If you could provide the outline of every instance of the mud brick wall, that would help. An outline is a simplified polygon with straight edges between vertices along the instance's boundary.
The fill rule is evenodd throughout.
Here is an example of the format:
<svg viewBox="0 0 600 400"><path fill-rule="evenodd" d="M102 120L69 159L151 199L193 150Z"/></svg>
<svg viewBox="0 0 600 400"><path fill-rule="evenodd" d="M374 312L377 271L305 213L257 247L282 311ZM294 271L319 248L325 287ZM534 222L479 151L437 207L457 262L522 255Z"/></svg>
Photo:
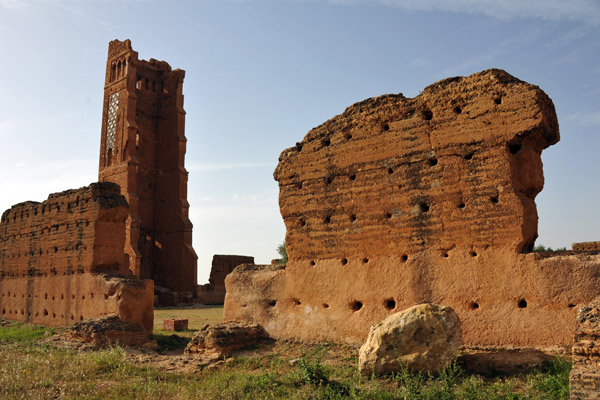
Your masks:
<svg viewBox="0 0 600 400"><path fill-rule="evenodd" d="M61 276L87 272L125 272L123 245L125 239L124 224L128 214L128 207L124 197L120 195L120 188L115 183L94 183L87 187L49 195L48 199L42 203L28 202L18 204L3 213L0 225L0 276L11 278L33 276Z"/></svg>
<svg viewBox="0 0 600 400"><path fill-rule="evenodd" d="M351 106L343 113L311 131L294 147L283 151L273 177L279 182L281 213L287 228L286 245L290 260L318 258L350 258L354 255L365 257L394 254L410 257L415 253L434 246L445 252L457 247L481 250L488 246L504 247L513 252L531 249L537 236L537 216L534 199L544 184L540 155L543 149L559 141L558 126L552 102L539 88L519 81L506 73L492 70L461 79L449 79L428 87L416 98L408 99L400 94L369 99Z"/></svg>
<svg viewBox="0 0 600 400"><path fill-rule="evenodd" d="M572 350L573 354L573 364L570 375L570 391L571 399L598 399L600 396L600 301L597 300L581 306L578 313L574 337L574 341Z"/></svg>
<svg viewBox="0 0 600 400"><path fill-rule="evenodd" d="M572 250L575 251L600 251L600 242L596 241L594 242L589 242L573 243L572 246Z"/></svg>
<svg viewBox="0 0 600 400"><path fill-rule="evenodd" d="M106 182L50 195L46 201L21 203L4 212L0 224L0 318L31 322L52 326L65 325L96 316L114 313L125 320L140 322L148 329L152 329L152 304L153 286L151 281L142 281L108 276L103 273L129 275L128 264L123 249L125 238L125 224L128 214L127 202L120 192L118 185Z"/></svg>
<svg viewBox="0 0 600 400"><path fill-rule="evenodd" d="M225 285L225 277L229 274L239 265L244 264L254 264L254 257L234 255L214 255L208 284L202 285L198 285L198 302L205 304L223 304L225 299L226 290Z"/></svg>
<svg viewBox="0 0 600 400"><path fill-rule="evenodd" d="M156 285L177 292L188 292L195 296L197 283L197 257L192 247L192 225L188 217L187 186L188 173L184 165L186 149L184 97L182 90L185 71L174 69L165 61L139 59L129 40L122 41L114 40L109 45L106 68L99 166L99 180L118 183L130 206L126 227L126 237L124 251L129 256L129 267L138 279L153 279Z"/></svg>
<svg viewBox="0 0 600 400"><path fill-rule="evenodd" d="M571 343L577 305L596 297L600 289L600 258L594 257L560 256L545 258L529 253L537 236L537 214L534 199L544 185L541 151L559 140L558 122L552 102L543 91L500 70L488 70L466 77L449 78L425 88L419 96L411 99L399 94L372 98L350 106L340 115L311 130L300 143L282 152L274 176L280 187L279 207L286 226L286 245L289 261L285 269L255 268L237 270L226 278L225 319L259 322L275 337L360 343L367 335L369 328L393 312L427 301L454 307L463 322L463 338L466 345L549 346Z"/></svg>
<svg viewBox="0 0 600 400"><path fill-rule="evenodd" d="M46 276L7 278L0 280L0 318L49 326L64 326L88 319L106 315L115 314L124 321L141 323L150 332L153 328L153 283L149 280L130 279L105 274L87 273L78 273L65 276Z"/></svg>

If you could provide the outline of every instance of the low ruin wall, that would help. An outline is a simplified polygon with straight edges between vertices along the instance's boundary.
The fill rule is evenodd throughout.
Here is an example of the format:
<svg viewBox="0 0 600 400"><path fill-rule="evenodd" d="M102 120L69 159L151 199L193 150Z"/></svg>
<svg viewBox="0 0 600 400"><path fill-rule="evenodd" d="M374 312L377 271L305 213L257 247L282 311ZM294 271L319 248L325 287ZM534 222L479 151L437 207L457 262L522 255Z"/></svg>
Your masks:
<svg viewBox="0 0 600 400"><path fill-rule="evenodd" d="M428 301L453 307L461 318L464 344L499 346L555 346L571 344L577 306L597 296L600 291L600 257L586 254L550 257L530 253L537 237L537 214L534 200L544 184L540 152L560 139L553 102L539 88L519 80L500 70L489 70L466 77L448 78L424 89L420 96L385 95L352 105L344 113L311 130L301 142L283 151L274 175L280 186L280 210L286 226L286 247L289 259L285 269L270 267L240 267L226 278L225 319L261 323L273 337L358 343L363 341L371 327L391 313Z"/></svg>
<svg viewBox="0 0 600 400"><path fill-rule="evenodd" d="M208 284L198 285L197 295L199 303L206 304L223 304L224 302L226 292L225 283L226 276L232 272L236 266L243 264L254 263L254 257L249 256L229 255L213 255L211 270Z"/></svg>
<svg viewBox="0 0 600 400"><path fill-rule="evenodd" d="M600 341L600 300L596 300L582 306L579 310L576 323L572 353L573 357L573 363L570 375L570 391L571 399L588 400L600 398L600 347L597 346Z"/></svg>
<svg viewBox="0 0 600 400"><path fill-rule="evenodd" d="M104 274L82 273L65 276L11 278L0 280L0 318L10 320L34 323L47 326L62 326L104 315L117 314L121 320L141 323L148 331L153 329L153 281L129 279Z"/></svg>
<svg viewBox="0 0 600 400"><path fill-rule="evenodd" d="M81 320L108 314L116 314L125 321L138 322L151 331L153 323L153 282L148 280L142 281L127 278L130 274L123 250L125 235L125 221L128 215L128 206L117 185L112 183L96 183L87 187L53 194L43 203L31 202L19 203L3 213L0 225L0 318L30 322L51 326L67 325Z"/></svg>
<svg viewBox="0 0 600 400"><path fill-rule="evenodd" d="M589 242L573 243L572 246L572 250L575 251L600 251L600 242L596 241L594 242Z"/></svg>

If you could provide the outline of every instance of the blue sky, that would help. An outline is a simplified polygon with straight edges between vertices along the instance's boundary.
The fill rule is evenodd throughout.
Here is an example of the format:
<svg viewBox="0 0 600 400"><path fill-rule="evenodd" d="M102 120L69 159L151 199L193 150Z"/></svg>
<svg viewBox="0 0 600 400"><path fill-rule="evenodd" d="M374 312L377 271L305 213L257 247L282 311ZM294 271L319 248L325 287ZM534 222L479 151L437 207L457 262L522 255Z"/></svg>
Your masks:
<svg viewBox="0 0 600 400"><path fill-rule="evenodd" d="M600 1L596 0L322 0L148 1L90 0L68 1L0 0L0 210L25 200L44 201L49 193L84 186L97 179L104 73L108 41L129 38L141 57L161 59L187 72L184 84L190 212L194 228L194 246L199 256L199 283L207 282L212 254L239 254L256 256L256 262L267 263L278 256L274 248L283 241L285 230L277 205L278 187L272 176L280 151L302 139L311 128L340 113L352 103L387 93L400 93L413 98L426 86L448 76L467 75L495 66L540 87L554 100L560 124L561 141L543 153L546 187L536 200L540 219L538 244L570 247L571 242L600 240L600 195L598 154L600 147Z"/></svg>

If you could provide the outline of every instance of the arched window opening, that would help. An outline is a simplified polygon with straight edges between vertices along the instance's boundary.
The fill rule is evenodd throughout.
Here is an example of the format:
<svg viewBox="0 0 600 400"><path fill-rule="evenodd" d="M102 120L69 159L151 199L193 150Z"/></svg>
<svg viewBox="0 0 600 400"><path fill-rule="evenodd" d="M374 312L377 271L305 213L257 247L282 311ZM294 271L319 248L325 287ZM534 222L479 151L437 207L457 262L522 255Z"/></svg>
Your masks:
<svg viewBox="0 0 600 400"><path fill-rule="evenodd" d="M112 162L112 155L113 157L112 149L108 149L106 156L106 166L110 166Z"/></svg>

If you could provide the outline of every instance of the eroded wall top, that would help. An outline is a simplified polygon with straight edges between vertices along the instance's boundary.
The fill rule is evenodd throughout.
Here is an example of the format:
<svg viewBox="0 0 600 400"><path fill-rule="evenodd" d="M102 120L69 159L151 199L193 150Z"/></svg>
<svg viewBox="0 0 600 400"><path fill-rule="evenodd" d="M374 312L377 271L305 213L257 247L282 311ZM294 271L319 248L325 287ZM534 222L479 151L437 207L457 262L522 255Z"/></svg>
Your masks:
<svg viewBox="0 0 600 400"><path fill-rule="evenodd" d="M274 175L280 186L280 209L287 228L286 245L290 260L395 254L404 257L427 248L436 247L444 252L455 247L482 249L493 246L520 252L531 248L537 236L537 215L534 199L544 185L540 152L560 139L554 105L547 95L538 87L519 80L501 70L491 69L466 77L449 78L429 86L416 98L407 98L400 94L372 98L352 105L341 114L313 129L296 146L283 151Z"/></svg>
<svg viewBox="0 0 600 400"><path fill-rule="evenodd" d="M0 225L0 277L48 276L65 275L87 272L112 272L123 273L128 270L123 249L123 243L125 239L125 221L128 215L128 206L125 198L121 195L119 186L109 182L102 182L78 189L52 194L43 202L26 202L15 205L3 213Z"/></svg>

